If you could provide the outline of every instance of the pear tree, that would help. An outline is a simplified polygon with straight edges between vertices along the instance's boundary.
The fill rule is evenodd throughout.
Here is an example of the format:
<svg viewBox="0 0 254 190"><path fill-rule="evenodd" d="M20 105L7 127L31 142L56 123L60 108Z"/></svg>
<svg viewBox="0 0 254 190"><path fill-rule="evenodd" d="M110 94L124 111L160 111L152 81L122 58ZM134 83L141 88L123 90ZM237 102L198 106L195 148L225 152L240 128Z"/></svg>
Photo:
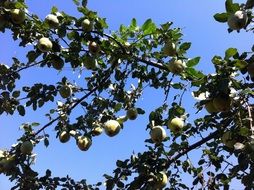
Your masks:
<svg viewBox="0 0 254 190"><path fill-rule="evenodd" d="M36 113L37 117L45 117L47 122L41 123L28 121L17 126L23 133L8 149L0 150L0 174L5 176L14 184L12 189L89 189L93 190L102 189L141 189L145 190L164 189L233 189L232 185L236 180L246 189L254 189L254 125L253 120L254 108L253 104L254 90L254 47L243 52L233 47L226 49L223 56L214 55L209 64L216 72L208 74L197 69L202 55L189 56L190 42L183 40L183 30L170 21L158 24L149 19L140 25L134 17L128 25L122 25L114 31L108 24L106 18L99 17L100 13L90 9L88 0L73 0L77 14L71 15L54 7L43 18L32 12L24 0L1 0L0 5L0 35L10 34L24 52L23 57L12 57L13 63L0 63L0 114L10 116L14 118L18 115L26 119L31 111ZM55 176L49 167L45 172L36 171L36 148L40 145L50 146L53 139L62 142L62 146L72 142L74 147L86 154L96 145L96 139L106 135L112 140L120 137L128 122L134 126L142 119L141 127L145 129L145 150L131 155L125 159L116 161L116 169L111 173L102 175L104 180L92 185L84 179L78 180L71 176ZM230 35L245 31L253 32L253 14L254 0L248 0L244 3L237 3L230 0L225 0L225 11L221 13L214 13L214 19L227 27ZM35 68L44 74L52 72L65 73L67 67L71 72L67 75L44 75L51 78L50 82L25 83L24 71L31 72ZM146 96L146 89L155 90L163 97L160 104L150 110L147 105L140 104L141 99ZM187 103L196 110L191 112L183 103L189 91L193 92L191 98L198 100L195 104ZM54 137L48 134L48 130L53 131ZM41 110L50 108L46 114Z"/></svg>

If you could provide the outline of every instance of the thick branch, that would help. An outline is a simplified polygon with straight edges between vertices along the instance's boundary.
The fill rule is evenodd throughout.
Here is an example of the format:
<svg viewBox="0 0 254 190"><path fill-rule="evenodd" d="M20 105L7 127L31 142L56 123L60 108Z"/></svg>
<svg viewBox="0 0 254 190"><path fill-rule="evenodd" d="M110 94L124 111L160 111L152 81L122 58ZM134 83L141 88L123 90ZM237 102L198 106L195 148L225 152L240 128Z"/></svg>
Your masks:
<svg viewBox="0 0 254 190"><path fill-rule="evenodd" d="M223 123L220 127L219 125L219 129L218 129L207 136L208 137L203 138L199 141L191 145L187 148L177 154L173 157L170 158L168 162L168 166L169 166L174 162L184 155L193 150L204 144L209 141L215 138L220 132L224 131L231 122L230 118L229 120L225 121L225 123Z"/></svg>

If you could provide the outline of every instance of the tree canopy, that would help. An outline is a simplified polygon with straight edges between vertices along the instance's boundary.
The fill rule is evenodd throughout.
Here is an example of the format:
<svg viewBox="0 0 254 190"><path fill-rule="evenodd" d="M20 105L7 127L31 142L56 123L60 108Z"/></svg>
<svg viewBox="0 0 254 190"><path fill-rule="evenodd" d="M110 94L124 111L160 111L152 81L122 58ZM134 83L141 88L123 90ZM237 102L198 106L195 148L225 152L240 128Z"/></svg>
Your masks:
<svg viewBox="0 0 254 190"><path fill-rule="evenodd" d="M174 26L171 21L157 25L149 18L140 27L137 23L137 18L133 18L128 25L121 25L117 31L110 30L105 18L101 18L98 13L88 8L87 1L72 0L80 16L71 16L54 6L44 19L29 11L29 8L24 0L1 0L0 5L0 31L2 36L9 31L14 39L24 51L25 62L18 57L12 57L12 64L0 63L0 114L27 116L27 111L32 110L47 119L47 123L29 122L21 124L22 136L8 149L0 151L0 173L7 176L14 184L12 189L97 189L152 189L231 189L232 182L239 181L245 189L254 189L254 129L253 116L254 46L250 52L241 52L231 47L225 50L224 56L213 55L211 63L216 72L212 74L206 74L196 68L202 55L187 57L192 43L183 41L182 29ZM112 139L124 130L126 121L133 121L145 114L148 122L141 126L147 130L146 151L134 153L125 159L116 161L116 166L112 174L103 174L104 181L89 185L85 179L77 180L69 176L55 176L49 168L43 174L34 169L36 157L34 147L44 143L45 147L50 146L50 139L46 129L51 128L59 141L66 144L71 139L75 139L77 148L81 151L88 151L93 145L94 139L103 133ZM214 13L214 20L228 25L228 32L252 32L254 0L249 0L242 4L226 0L224 13ZM25 70L29 71L36 67L45 73L49 70L55 70L60 73L67 67L71 68L70 74L54 76L50 82L27 85L22 74ZM139 106L138 101L146 96L146 89L154 89L162 94L163 99L157 108L148 112L146 105ZM183 105L183 97L187 91L192 91L193 98L198 99L193 113L189 113ZM208 112L199 118L197 113L204 109ZM183 176L188 176L192 185L186 184ZM191 152L195 152L200 156L192 157ZM42 108L47 110L47 114L42 113Z"/></svg>

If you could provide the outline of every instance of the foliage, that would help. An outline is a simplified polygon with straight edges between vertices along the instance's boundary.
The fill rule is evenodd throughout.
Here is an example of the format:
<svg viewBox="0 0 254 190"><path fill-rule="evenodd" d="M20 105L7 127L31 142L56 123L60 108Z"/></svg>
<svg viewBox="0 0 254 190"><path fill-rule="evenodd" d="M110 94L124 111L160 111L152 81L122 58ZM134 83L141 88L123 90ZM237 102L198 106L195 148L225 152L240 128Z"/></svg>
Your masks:
<svg viewBox="0 0 254 190"><path fill-rule="evenodd" d="M47 113L48 123L44 124L34 123L24 123L21 127L25 132L11 148L0 152L0 172L16 183L12 189L55 189L59 186L63 189L98 189L102 186L102 182L92 185L87 184L86 180L76 181L68 177L53 177L49 169L43 176L34 170L32 166L35 160L35 154L24 153L24 142L31 142L35 146L44 141L45 147L49 145L48 135L43 130L54 125L57 138L62 142L67 142L70 137L76 139L78 148L88 152L94 138L101 134L106 122L112 128L121 125L120 133L124 128L124 123L128 118L132 120L146 112L146 108L135 106L146 87L160 89L164 92L165 98L161 106L149 113L149 123L145 124L148 134L154 126L168 127L171 120L177 118L184 121L184 125L172 131L169 136L158 141L153 141L150 137L144 141L147 143L147 150L141 153L131 155L127 160L118 160L113 175L104 174L106 189L161 189L165 187L160 182L167 176L167 189L192 189L196 187L211 189L229 189L232 180L240 180L247 190L254 188L254 128L252 119L253 109L252 99L254 95L253 89L254 73L253 52L239 52L234 48L228 48L225 52L225 57L215 56L211 61L217 73L207 75L199 71L194 67L200 62L200 57L189 58L185 55L191 46L191 42L183 42L181 28L174 28L171 21L158 26L150 19L146 20L142 26L138 26L135 17L128 26L121 25L118 31L109 32L105 17L101 18L94 12L86 7L87 1L73 0L81 17L77 18L60 11L54 6L51 11L51 15L44 20L31 13L23 0L12 1L4 0L0 2L0 32L10 31L14 40L18 42L21 48L31 47L26 54L27 61L23 63L13 56L13 65L0 64L0 113L13 115L15 112L25 117L27 108L39 112L39 108L54 102L58 105ZM66 64L86 79L82 86L67 77L60 78L56 83L48 84L38 83L31 86L24 86L20 89L17 85L18 81L22 80L22 71L38 66L42 69L55 69L61 71ZM241 29L251 31L253 1L249 0L244 4L233 3L232 0L226 0L224 13L218 13L213 16L218 22L228 22L230 16L240 10L247 14L245 25ZM197 118L192 122L187 122L189 115L182 106L183 94L188 90L193 91L194 97L203 97L196 105L197 112L211 104L210 111L203 117ZM193 187L186 186L181 176L182 171L192 176ZM201 155L197 164L191 161L189 153L197 149L201 151ZM17 9L25 14L24 20L18 20L13 9ZM178 91L173 101L169 103L168 98L170 90ZM79 108L85 111L73 119L72 111ZM227 161L232 157L238 160L233 164ZM123 112L129 112L128 117L118 115ZM126 85L132 81L131 89ZM37 131L35 126L40 127ZM235 30L231 28L229 32Z"/></svg>

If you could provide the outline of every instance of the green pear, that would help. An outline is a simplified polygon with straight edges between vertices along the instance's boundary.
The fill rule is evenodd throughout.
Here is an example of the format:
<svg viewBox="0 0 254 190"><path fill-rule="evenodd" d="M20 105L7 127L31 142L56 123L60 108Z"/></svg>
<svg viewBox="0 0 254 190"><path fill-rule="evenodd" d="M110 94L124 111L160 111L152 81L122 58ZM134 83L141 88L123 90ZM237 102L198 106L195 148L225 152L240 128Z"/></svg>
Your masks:
<svg viewBox="0 0 254 190"><path fill-rule="evenodd" d="M27 154L27 155L32 153L33 147L33 145L31 141L25 141L21 144L20 149L21 153L23 154Z"/></svg>
<svg viewBox="0 0 254 190"><path fill-rule="evenodd" d="M25 21L26 15L25 17L25 12L23 10L19 9L12 9L10 13L11 13L11 19L13 23L17 24L21 24Z"/></svg>

